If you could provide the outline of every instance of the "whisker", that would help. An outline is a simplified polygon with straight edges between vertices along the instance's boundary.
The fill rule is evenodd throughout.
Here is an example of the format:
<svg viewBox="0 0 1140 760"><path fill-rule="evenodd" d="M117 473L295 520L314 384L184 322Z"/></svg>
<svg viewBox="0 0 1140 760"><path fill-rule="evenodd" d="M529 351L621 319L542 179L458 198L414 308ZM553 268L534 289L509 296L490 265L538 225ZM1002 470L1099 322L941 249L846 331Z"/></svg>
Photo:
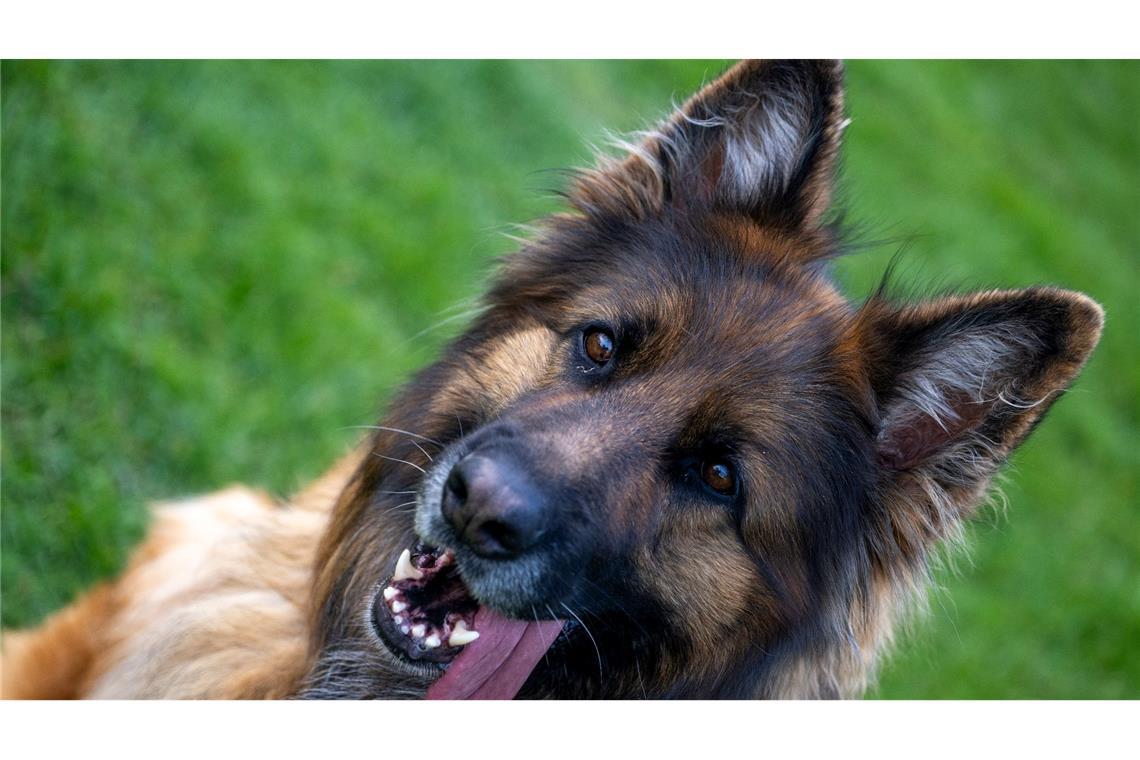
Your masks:
<svg viewBox="0 0 1140 760"><path fill-rule="evenodd" d="M413 342L438 329L448 324L475 316L484 309L480 306L445 318L413 335L407 341Z"/></svg>
<svg viewBox="0 0 1140 760"><path fill-rule="evenodd" d="M652 640L649 631L641 624L639 619L631 613L617 600L613 594L603 587L591 581L583 575L580 579L587 583L603 595L611 603L615 606L638 627L648 640Z"/></svg>
<svg viewBox="0 0 1140 760"><path fill-rule="evenodd" d="M381 514L388 514L396 512L403 513L414 513L415 509L401 509L418 503L414 500L412 501L406 502L384 510Z"/></svg>
<svg viewBox="0 0 1140 760"><path fill-rule="evenodd" d="M433 457L419 444L413 440L410 442L417 448L428 458L429 462L434 462Z"/></svg>
<svg viewBox="0 0 1140 760"><path fill-rule="evenodd" d="M412 462L405 460L384 455L372 452L372 455L386 460L402 463L411 466L425 475L427 474L426 470Z"/></svg>
<svg viewBox="0 0 1140 760"><path fill-rule="evenodd" d="M540 622L538 617L537 612L533 604L530 605L532 615L536 623L536 626ZM548 654L549 646L543 653L544 664L549 668L549 663Z"/></svg>
<svg viewBox="0 0 1140 760"><path fill-rule="evenodd" d="M563 672L565 677L569 678L569 671L566 658L563 658L562 665ZM559 620L559 616L555 614L551 607L547 604L543 603L552 619Z"/></svg>
<svg viewBox="0 0 1140 760"><path fill-rule="evenodd" d="M602 657L597 643L588 627L580 617L564 603L559 604L570 613L582 626L593 645L597 654L600 680L598 685L601 685L601 680L604 679L604 671Z"/></svg>
<svg viewBox="0 0 1140 760"><path fill-rule="evenodd" d="M401 433L418 439L426 441L442 448L444 444L432 438L401 429L387 426L377 425L358 425L350 426L345 429L360 429L383 430L391 432Z"/></svg>

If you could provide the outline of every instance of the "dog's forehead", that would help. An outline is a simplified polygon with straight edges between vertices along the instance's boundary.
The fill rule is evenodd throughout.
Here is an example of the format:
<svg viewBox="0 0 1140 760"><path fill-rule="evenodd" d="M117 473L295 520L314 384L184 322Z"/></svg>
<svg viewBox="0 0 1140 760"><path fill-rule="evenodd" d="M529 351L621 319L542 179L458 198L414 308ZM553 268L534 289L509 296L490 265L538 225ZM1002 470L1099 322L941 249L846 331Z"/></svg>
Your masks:
<svg viewBox="0 0 1140 760"><path fill-rule="evenodd" d="M773 230L740 220L712 216L694 220L663 220L618 228L620 232L602 236L592 225L576 228L572 234L554 237L558 244L543 257L541 269L565 286L567 319L607 318L613 321L634 316L646 322L672 323L705 330L709 336L743 336L750 330L770 329L772 320L811 316L820 310L842 312L848 303L812 263L828 256L819 239Z"/></svg>
<svg viewBox="0 0 1140 760"><path fill-rule="evenodd" d="M714 366L730 362L744 369L756 362L784 361L794 366L805 358L840 347L853 315L853 309L828 279L796 265L774 263L768 259L747 257L731 251L705 251L696 252L691 259L638 259L638 264L617 267L605 277L584 282L568 299L562 316L565 327L599 320L633 333L643 344L640 359L663 361L674 359L695 366Z"/></svg>
<svg viewBox="0 0 1140 760"><path fill-rule="evenodd" d="M619 271L602 282L587 282L568 299L566 328L598 321L610 323L630 336L615 392L631 399L638 410L655 409L651 416L630 425L642 435L648 425L664 435L722 435L747 448L770 442L779 431L795 430L802 436L797 420L812 418L827 396L857 397L862 375L859 354L851 339L853 308L826 278L805 270L707 250L695 252L708 258L675 268L668 261L648 262L639 272Z"/></svg>
<svg viewBox="0 0 1140 760"><path fill-rule="evenodd" d="M819 385L823 375L859 386L862 373L853 328L855 311L817 264L827 253L821 246L788 233L774 232L746 222L707 219L696 221L663 220L615 226L602 235L596 225L580 220L562 220L555 233L513 259L491 300L509 309L521 308L557 335L567 336L588 325L602 323L614 327L622 344L620 377L646 385L646 399L656 387L660 398L684 399L677 407L691 408L704 403L740 405L745 413L760 408L765 393L798 386L808 389Z"/></svg>

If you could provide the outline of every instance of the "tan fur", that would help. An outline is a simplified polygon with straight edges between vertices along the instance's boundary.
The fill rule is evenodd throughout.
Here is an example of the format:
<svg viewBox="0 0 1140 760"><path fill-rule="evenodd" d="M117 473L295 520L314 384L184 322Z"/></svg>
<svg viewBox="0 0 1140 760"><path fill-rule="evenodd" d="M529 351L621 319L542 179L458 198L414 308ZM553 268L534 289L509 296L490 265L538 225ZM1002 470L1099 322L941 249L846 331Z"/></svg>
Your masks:
<svg viewBox="0 0 1140 760"><path fill-rule="evenodd" d="M33 630L6 632L2 641L2 697L18 699L57 698L281 698L293 693L308 666L307 617L314 552L333 503L361 456L354 452L284 505L275 504L267 495L238 485L201 497L157 506L147 540L136 550L126 571L116 582L101 585Z"/></svg>
<svg viewBox="0 0 1140 760"><path fill-rule="evenodd" d="M525 392L537 386L548 369L549 357L555 342L555 335L547 328L535 326L521 329L498 338L474 361L465 367L465 372L458 376L455 389L450 388L442 397L447 400L470 397L473 391L484 398L486 413L492 416L505 408Z"/></svg>
<svg viewBox="0 0 1140 760"><path fill-rule="evenodd" d="M368 612L391 560L412 538L410 516L377 508L379 494L402 495L439 463L413 438L442 449L480 424L510 424L535 460L589 495L592 536L634 553L633 574L616 580L648 593L684 646L662 647L661 661L644 673L636 648L625 671L603 666L597 641L598 681L589 669L536 688L531 695L660 695L800 697L857 696L866 688L898 622L923 595L933 552L956 539L1005 459L1077 374L1098 340L1104 317L1100 307L1082 295L1049 288L982 293L899 307L878 293L857 309L809 264L839 253L824 219L843 120L838 65L741 63L702 91L622 160L615 159L580 177L569 198L580 214L553 216L538 239L510 260L477 325L393 405L393 415L367 444L284 505L241 486L158 509L150 535L120 580L95 590L33 631L8 633L3 642L3 692L7 697L283 697L416 696L426 686L378 658ZM753 434L736 455L748 459L742 479L752 506L738 518L721 509L664 510L670 491L655 488L659 472L675 468L673 448L701 453L701 437L723 425L722 416ZM594 371L560 361L568 333L585 321L628 317L649 326L606 388L565 381L568 374ZM632 219L649 241L634 263L617 246L589 267L566 270L552 254L571 250L573 262L597 244L598 229L625 228ZM711 268L685 270L693 287L670 287L673 270L645 252L686 250L691 236L717 251ZM809 566L817 525L825 521L849 532L850 544L831 537ZM808 149L811 169L792 195L780 182ZM816 510L821 492L811 467L837 486L831 511ZM842 503L837 487L862 498ZM846 463L853 478L826 468ZM628 630L608 643L629 646Z"/></svg>
<svg viewBox="0 0 1140 760"><path fill-rule="evenodd" d="M103 584L90 591L71 605L52 615L36 629L27 631L5 631L0 641L0 697L7 699L70 699L80 697L86 692L91 666L99 657L102 638L101 631L113 620L120 606L114 585Z"/></svg>

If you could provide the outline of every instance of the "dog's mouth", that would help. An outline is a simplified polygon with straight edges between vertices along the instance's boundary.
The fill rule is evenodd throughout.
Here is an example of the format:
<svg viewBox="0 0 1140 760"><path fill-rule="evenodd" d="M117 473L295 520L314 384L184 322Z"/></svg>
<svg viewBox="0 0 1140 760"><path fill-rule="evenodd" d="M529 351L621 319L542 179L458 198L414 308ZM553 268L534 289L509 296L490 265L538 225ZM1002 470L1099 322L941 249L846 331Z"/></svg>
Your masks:
<svg viewBox="0 0 1140 760"><path fill-rule="evenodd" d="M417 663L449 664L465 647L481 635L473 626L478 605L459 575L453 552L418 543L414 549L405 549L398 559L391 579L378 590L372 611L372 622L387 645L399 655Z"/></svg>
<svg viewBox="0 0 1140 760"><path fill-rule="evenodd" d="M421 543L400 553L390 580L379 588L372 602L371 622L385 646L397 656L412 664L427 667L442 674L428 690L427 698L444 699L484 698L489 699L513 698L563 629L563 620L513 620L479 604L461 578L454 553Z"/></svg>

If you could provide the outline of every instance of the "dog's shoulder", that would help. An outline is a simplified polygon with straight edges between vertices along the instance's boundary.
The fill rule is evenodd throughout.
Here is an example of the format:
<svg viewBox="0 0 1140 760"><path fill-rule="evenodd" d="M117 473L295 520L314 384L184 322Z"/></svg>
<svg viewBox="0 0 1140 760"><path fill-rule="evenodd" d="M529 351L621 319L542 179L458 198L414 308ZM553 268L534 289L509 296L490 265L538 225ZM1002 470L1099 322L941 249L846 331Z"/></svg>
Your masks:
<svg viewBox="0 0 1140 760"><path fill-rule="evenodd" d="M303 663L306 644L305 611L313 552L327 518L321 511L276 504L264 494L239 485L208 495L155 507L152 529L117 586L121 609L106 630L105 650L94 668L89 697L235 698L265 696L288 688L290 673Z"/></svg>
<svg viewBox="0 0 1140 760"><path fill-rule="evenodd" d="M4 643L4 696L23 697L198 698L258 698L287 696L305 671L308 645L307 615L315 551L338 493L356 465L352 454L285 503L277 503L266 493L238 484L210 494L156 505L146 539L135 551L125 572L115 581L97 588L32 631L6 633ZM65 694L51 684L67 685Z"/></svg>

